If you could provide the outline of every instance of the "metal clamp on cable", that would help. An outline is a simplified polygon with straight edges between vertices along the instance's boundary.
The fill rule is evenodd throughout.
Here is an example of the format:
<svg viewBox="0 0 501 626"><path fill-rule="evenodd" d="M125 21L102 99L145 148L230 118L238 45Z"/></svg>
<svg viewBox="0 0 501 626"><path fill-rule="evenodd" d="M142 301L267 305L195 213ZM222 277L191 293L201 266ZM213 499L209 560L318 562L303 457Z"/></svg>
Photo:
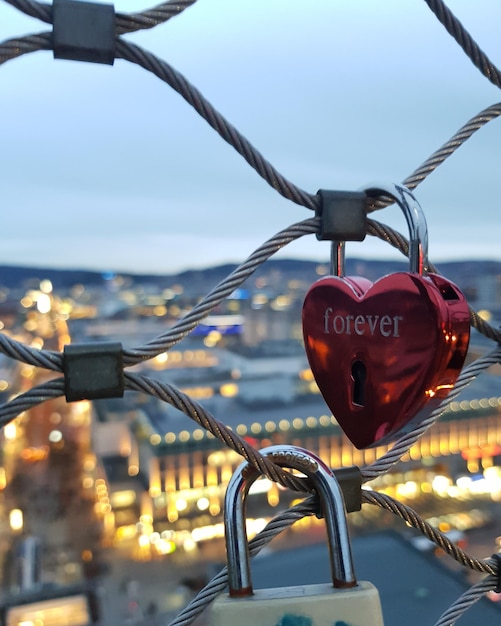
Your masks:
<svg viewBox="0 0 501 626"><path fill-rule="evenodd" d="M338 468L332 470L338 482L342 492L345 503L347 513L360 511L362 507L362 476L359 467L355 466L350 466L346 467Z"/></svg>
<svg viewBox="0 0 501 626"><path fill-rule="evenodd" d="M337 468L332 470L341 490L346 510L349 513L360 511L362 507L362 476L359 466L346 466L348 467ZM318 501L314 513L320 520L322 517L322 510Z"/></svg>
<svg viewBox="0 0 501 626"><path fill-rule="evenodd" d="M109 398L124 397L123 351L121 343L103 342L71 345L66 345L64 349L64 366L65 394L67 402L77 401L86 399L91 400Z"/></svg>
<svg viewBox="0 0 501 626"><path fill-rule="evenodd" d="M113 65L115 57L115 43L116 37L114 5L83 2L72 0L53 0L53 44L54 58L89 62Z"/></svg>
<svg viewBox="0 0 501 626"><path fill-rule="evenodd" d="M316 215L321 218L321 225L320 230L316 235L318 240L343 241L364 241L366 234L367 199L365 192L320 190L316 193L319 200Z"/></svg>

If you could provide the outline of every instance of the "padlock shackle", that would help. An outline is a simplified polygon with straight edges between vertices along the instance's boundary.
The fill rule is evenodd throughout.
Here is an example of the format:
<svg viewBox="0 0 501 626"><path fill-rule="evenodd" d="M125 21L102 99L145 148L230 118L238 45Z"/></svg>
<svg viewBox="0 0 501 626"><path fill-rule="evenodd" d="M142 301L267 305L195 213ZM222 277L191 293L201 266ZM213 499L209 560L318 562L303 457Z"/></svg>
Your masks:
<svg viewBox="0 0 501 626"><path fill-rule="evenodd" d="M335 276L341 277L345 276L345 241L332 241L331 246L331 274Z"/></svg>
<svg viewBox="0 0 501 626"><path fill-rule="evenodd" d="M423 210L415 197L407 187L399 184L375 184L363 188L364 192L369 196L385 195L391 197L403 212L409 229L409 251L410 271L422 276L428 263L428 233L426 220ZM331 248L331 274L340 277L345 276L345 242L333 241Z"/></svg>
<svg viewBox="0 0 501 626"><path fill-rule="evenodd" d="M285 445L267 447L259 452L264 455L271 458L277 465L298 470L306 475L312 482L319 497L322 511L326 524L333 586L337 588L348 588L356 585L345 506L341 488L331 469L311 452L297 446ZM224 511L225 535L228 569L229 596L250 596L253 592L246 528L246 500L250 487L261 474L246 461L237 468L228 485L225 498Z"/></svg>

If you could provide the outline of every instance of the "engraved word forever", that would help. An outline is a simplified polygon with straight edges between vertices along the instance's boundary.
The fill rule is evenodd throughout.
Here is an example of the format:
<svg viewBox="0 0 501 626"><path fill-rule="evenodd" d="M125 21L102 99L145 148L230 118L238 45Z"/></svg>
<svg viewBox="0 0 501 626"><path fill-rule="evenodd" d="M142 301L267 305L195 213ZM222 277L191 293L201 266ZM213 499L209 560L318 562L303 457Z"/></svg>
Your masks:
<svg viewBox="0 0 501 626"><path fill-rule="evenodd" d="M342 334L347 335L355 334L360 336L365 335L380 335L384 337L399 337L399 323L403 320L403 316L375 315L333 315L333 308L327 307L324 313L324 334L330 334L331 331L338 335Z"/></svg>

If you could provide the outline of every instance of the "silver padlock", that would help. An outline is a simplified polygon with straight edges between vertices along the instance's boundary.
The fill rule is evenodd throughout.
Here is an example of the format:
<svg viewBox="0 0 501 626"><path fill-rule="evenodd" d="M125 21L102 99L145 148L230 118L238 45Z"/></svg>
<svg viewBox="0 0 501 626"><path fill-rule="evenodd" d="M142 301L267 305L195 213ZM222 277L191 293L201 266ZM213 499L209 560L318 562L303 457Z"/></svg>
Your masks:
<svg viewBox="0 0 501 626"><path fill-rule="evenodd" d="M229 593L220 595L213 604L210 622L211 626L281 626L285 624L311 626L384 626L378 590L369 582L357 582L354 572L345 506L341 490L334 474L316 455L299 447L281 444L260 450L261 454L271 458L277 465L298 470L311 480L319 497L326 524L332 579L331 583L253 590L245 524L246 497L251 486L260 474L246 461L237 469L229 483L225 500L225 532L227 556Z"/></svg>

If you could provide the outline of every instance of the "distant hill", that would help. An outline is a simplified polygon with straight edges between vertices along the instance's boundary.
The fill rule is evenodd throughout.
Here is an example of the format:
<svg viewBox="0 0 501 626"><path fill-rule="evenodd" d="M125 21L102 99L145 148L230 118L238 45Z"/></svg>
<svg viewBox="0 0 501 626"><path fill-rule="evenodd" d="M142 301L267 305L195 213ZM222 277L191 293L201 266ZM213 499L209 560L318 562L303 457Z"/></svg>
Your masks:
<svg viewBox="0 0 501 626"><path fill-rule="evenodd" d="M24 287L37 286L40 280L45 279L50 279L55 288L67 288L79 283L86 285L97 284L103 282L103 275L98 272L82 270L63 270L50 268L7 266L0 266L0 286L12 289L19 287Z"/></svg>
<svg viewBox="0 0 501 626"><path fill-rule="evenodd" d="M0 266L0 285L10 289L36 287L41 279L50 279L56 289L67 289L79 283L89 286L98 286L106 284L114 275L109 272L11 266ZM206 292L225 278L235 269L238 265L227 264L199 269L187 270L179 273L162 275L119 273L127 285L155 284L159 288L165 288L179 283L201 293ZM501 262L489 260L471 260L441 263L438 267L441 273L464 289L472 288L480 276L501 274ZM293 259L271 259L256 270L255 276L274 276L276 282L287 281L292 279L313 281L319 277L316 270L320 264L316 261ZM371 280L396 271L406 271L409 266L406 262L349 258L346 262L346 273L362 275Z"/></svg>

